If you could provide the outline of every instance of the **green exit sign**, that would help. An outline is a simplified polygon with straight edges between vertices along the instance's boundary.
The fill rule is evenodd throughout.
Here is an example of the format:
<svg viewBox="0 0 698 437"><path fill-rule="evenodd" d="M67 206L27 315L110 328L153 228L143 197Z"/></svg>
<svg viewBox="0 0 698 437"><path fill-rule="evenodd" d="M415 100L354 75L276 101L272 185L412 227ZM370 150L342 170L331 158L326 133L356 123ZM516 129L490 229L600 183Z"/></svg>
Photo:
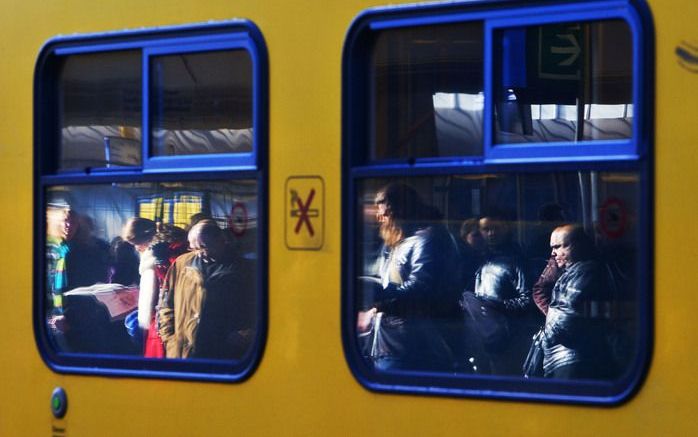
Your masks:
<svg viewBox="0 0 698 437"><path fill-rule="evenodd" d="M582 69L584 64L585 44L585 34L580 24L541 25L538 29L538 77L543 79L566 80L579 80L582 75Z"/></svg>

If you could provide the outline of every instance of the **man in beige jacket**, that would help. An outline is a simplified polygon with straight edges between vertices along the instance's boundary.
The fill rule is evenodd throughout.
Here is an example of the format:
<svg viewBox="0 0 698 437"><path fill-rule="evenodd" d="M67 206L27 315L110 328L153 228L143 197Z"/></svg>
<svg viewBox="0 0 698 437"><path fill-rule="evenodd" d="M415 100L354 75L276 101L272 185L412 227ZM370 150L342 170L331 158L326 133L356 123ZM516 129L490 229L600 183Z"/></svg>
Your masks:
<svg viewBox="0 0 698 437"><path fill-rule="evenodd" d="M166 358L175 358L240 359L248 350L252 342L256 322L255 289L243 280L247 274L226 245L223 233L214 220L204 220L193 226L188 235L189 244L192 251L178 257L168 272L160 292L160 301L158 313L159 332L164 344Z"/></svg>

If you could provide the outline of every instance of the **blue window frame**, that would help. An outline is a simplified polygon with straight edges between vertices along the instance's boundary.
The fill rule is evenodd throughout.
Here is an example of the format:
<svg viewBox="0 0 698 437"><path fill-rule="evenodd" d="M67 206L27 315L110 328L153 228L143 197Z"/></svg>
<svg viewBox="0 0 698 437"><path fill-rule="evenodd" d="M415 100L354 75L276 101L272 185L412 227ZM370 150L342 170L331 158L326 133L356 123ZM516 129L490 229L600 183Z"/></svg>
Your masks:
<svg viewBox="0 0 698 437"><path fill-rule="evenodd" d="M343 64L343 207L342 334L347 362L359 382L369 390L600 404L619 404L637 391L649 365L652 346L652 230L653 30L650 12L641 0L545 3L488 1L369 9L354 20L345 42ZM562 378L547 355L545 372L524 378L522 368L532 340L522 339L526 349L499 361L490 342L495 330L486 334L466 301L483 302L485 268L500 241L486 238L468 276L463 265L447 267L456 256L463 264L463 241L471 230L481 236L497 227L520 260L522 302L535 309L530 291L547 263L558 264L548 245L552 231L567 233L572 228L556 228L563 222L573 224L594 240L594 261L609 271L603 275L606 312L584 312L587 326L603 326L595 351L604 350L615 371ZM557 66L579 65L573 86L566 85L569 98L530 86L536 80L554 91L554 87L526 69L528 52L538 49L539 69L546 62L543 37L546 33L558 38L551 53L565 56L554 61ZM539 326L546 332L546 354L556 346L547 330L554 318L536 311L531 321L520 315L507 319L507 329L534 334ZM565 293L562 282L541 311L558 310ZM605 51L610 39L619 36L627 43L616 58ZM482 303L482 312L507 314L515 302L504 299L496 311ZM572 132L563 141L545 132L553 123ZM414 254L441 241L428 262ZM461 308L455 311L454 299L445 295L456 287ZM504 126L512 113L519 133ZM567 27L579 33L560 37L558 29ZM438 332L421 343L415 339L427 332ZM433 280L441 274L458 286ZM430 287L409 287L420 281L432 281ZM443 354L435 352L437 342L446 344ZM516 111L507 112L506 103L518 103ZM431 273L421 278L414 264ZM433 309L447 302L450 313ZM561 261L559 273L570 265ZM455 249L449 250L448 233ZM618 61L609 68L610 57Z"/></svg>
<svg viewBox="0 0 698 437"><path fill-rule="evenodd" d="M47 365L56 372L238 382L250 376L259 362L266 337L267 313L267 200L268 62L265 41L256 26L245 19L218 23L56 38L45 43L36 65L34 105L34 226L34 330L39 350ZM214 221L226 242L224 258L230 260L228 278L242 291L233 298L243 311L222 301L210 310L215 312L227 305L230 311L212 316L207 339L189 353L163 358L143 353L144 340L133 308L139 308L138 299L138 257L131 245L117 241L128 217L144 216L167 225L182 225L192 215ZM249 218L245 234L229 232L231 205L243 202L256 215ZM174 153L153 152L155 116L176 144ZM175 229L167 235L169 263L187 248L186 233ZM160 61L159 68L169 74L158 89L153 82L155 64ZM113 240L112 251L108 259L104 240ZM234 127L220 121L237 117ZM99 295L97 288L109 288L108 294ZM81 246L72 242L81 233ZM226 336L216 330L225 325ZM204 326L202 314L197 327ZM194 337L204 337L195 329ZM222 334L220 343L212 339Z"/></svg>

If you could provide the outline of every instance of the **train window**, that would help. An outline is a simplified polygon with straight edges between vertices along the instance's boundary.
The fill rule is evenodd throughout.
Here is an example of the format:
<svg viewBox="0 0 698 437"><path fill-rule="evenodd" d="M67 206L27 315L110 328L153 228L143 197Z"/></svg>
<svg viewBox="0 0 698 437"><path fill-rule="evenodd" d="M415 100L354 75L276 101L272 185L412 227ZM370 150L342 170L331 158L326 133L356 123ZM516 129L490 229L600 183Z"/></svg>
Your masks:
<svg viewBox="0 0 698 437"><path fill-rule="evenodd" d="M252 152L252 63L247 51L237 50L157 56L151 57L151 78L152 156L234 153Z"/></svg>
<svg viewBox="0 0 698 437"><path fill-rule="evenodd" d="M370 53L370 69L372 92L369 122L371 126L370 160L441 157L445 156L482 155L483 71L483 40L482 23L475 22L462 25L438 25L379 32Z"/></svg>
<svg viewBox="0 0 698 437"><path fill-rule="evenodd" d="M37 69L36 150L37 170L35 207L38 232L35 238L35 328L41 354L54 371L235 381L248 377L261 356L266 326L266 233L265 222L266 189L264 163L259 161L266 110L266 53L260 32L247 20L226 23L91 37L58 38L49 42L41 53ZM201 159L187 161L192 153Z"/></svg>
<svg viewBox="0 0 698 437"><path fill-rule="evenodd" d="M174 324L192 323L187 319L179 321L180 317L190 317L199 323L181 336L193 345L191 353L175 355L180 358L219 358L240 359L251 350L257 327L255 302L257 261L256 212L253 208L243 224L245 232L241 239L230 223L230 214L235 205L256 205L258 187L253 179L221 182L196 182L124 183L47 186L47 306L51 340L60 352L138 355L153 352L152 341L158 321L160 339L167 349L183 341L175 333L169 334L164 331L176 331ZM193 236L189 230L203 217L208 217L221 246L210 256L218 262L207 265L190 248ZM205 272L210 268L217 270L203 278L208 284L205 289L178 289L176 281L193 281L197 278L179 277L168 271L170 264L179 264ZM183 307L180 315L176 293L193 301L187 304L201 307L188 314ZM144 286L144 275L151 280L148 267L153 268L159 289ZM205 301L196 301L193 296L205 293ZM169 308L174 312L174 318L165 314ZM178 209L185 209L187 214L175 214ZM140 241L152 233L151 241Z"/></svg>
<svg viewBox="0 0 698 437"><path fill-rule="evenodd" d="M594 140L626 139L632 135L632 39L628 24L620 20L553 24L503 30L496 34L496 60L495 69L497 73L495 105L496 143L553 142L572 142Z"/></svg>
<svg viewBox="0 0 698 437"><path fill-rule="evenodd" d="M137 51L123 51L110 53L82 54L64 58L58 74L58 83L59 115L61 128L60 155L58 166L60 170L72 170L90 168L130 166L141 166L141 119L142 115L141 81L141 56Z"/></svg>
<svg viewBox="0 0 698 437"><path fill-rule="evenodd" d="M358 184L356 210L361 225L354 249L359 273L356 278L358 335L366 363L379 370L428 370L474 374L520 375L533 335L543 326L549 342L546 375L556 372L555 360L581 360L588 368L587 379L607 379L625 371L634 341L637 308L635 255L638 244L637 229L638 177L635 173L549 172L531 175L510 173L430 177L361 179ZM552 231L564 225L595 230L571 245L572 259L561 251L551 257ZM577 276L568 289L552 290L566 263L579 260ZM533 284L547 278L548 290ZM541 275L550 261L551 275ZM623 214L609 221L610 214ZM586 244L594 245L587 255ZM592 282L585 290L585 281Z"/></svg>
<svg viewBox="0 0 698 437"><path fill-rule="evenodd" d="M371 390L612 404L626 399L637 387L648 364L650 345L651 254L649 129L642 123L651 111L648 97L638 90L651 89L651 63L647 61L647 24L631 3L594 1L581 4L474 7L447 5L435 8L415 6L368 11L356 20L346 39L344 69L344 110L343 339L349 365L359 381Z"/></svg>

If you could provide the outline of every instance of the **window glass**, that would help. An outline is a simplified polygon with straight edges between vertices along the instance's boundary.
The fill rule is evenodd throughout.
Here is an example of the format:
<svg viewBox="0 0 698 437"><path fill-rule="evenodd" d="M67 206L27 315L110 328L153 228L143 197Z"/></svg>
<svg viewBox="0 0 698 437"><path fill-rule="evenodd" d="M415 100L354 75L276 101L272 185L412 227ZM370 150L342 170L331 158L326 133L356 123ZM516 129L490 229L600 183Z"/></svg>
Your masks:
<svg viewBox="0 0 698 437"><path fill-rule="evenodd" d="M107 53L74 55L65 57L58 75L58 109L60 120L60 154L58 168L62 170L72 170L96 167L137 166L141 164L142 85L141 80L141 57L138 51L108 52Z"/></svg>
<svg viewBox="0 0 698 437"><path fill-rule="evenodd" d="M386 30L377 33L370 55L370 108L368 112L370 131L370 160L475 155L482 155L483 71L483 27L481 22L466 23Z"/></svg>
<svg viewBox="0 0 698 437"><path fill-rule="evenodd" d="M357 238L353 244L355 340L366 366L377 372L428 371L468 375L528 376L533 378L615 380L629 371L637 352L638 326L638 272L636 256L639 246L639 180L637 172L584 172L554 173L510 173L393 178L370 178L357 180L356 217Z"/></svg>
<svg viewBox="0 0 698 437"><path fill-rule="evenodd" d="M50 186L46 192L46 258L45 287L46 309L45 320L53 346L58 352L142 356L149 358L174 358L240 360L252 351L259 327L257 301L257 225L258 185L253 179L219 182L192 182L122 183Z"/></svg>
<svg viewBox="0 0 698 437"><path fill-rule="evenodd" d="M150 109L152 122L151 151L153 156L185 155L252 152L253 148L252 134L253 116L252 63L248 52L243 50L231 50L199 53L189 53L150 57L151 95Z"/></svg>
<svg viewBox="0 0 698 437"><path fill-rule="evenodd" d="M570 23L514 28L497 32L495 39L495 68L496 74L495 99L495 142L500 144L534 142L570 142L592 140L613 140L630 138L632 134L633 112L632 87L632 37L628 24L621 20Z"/></svg>

